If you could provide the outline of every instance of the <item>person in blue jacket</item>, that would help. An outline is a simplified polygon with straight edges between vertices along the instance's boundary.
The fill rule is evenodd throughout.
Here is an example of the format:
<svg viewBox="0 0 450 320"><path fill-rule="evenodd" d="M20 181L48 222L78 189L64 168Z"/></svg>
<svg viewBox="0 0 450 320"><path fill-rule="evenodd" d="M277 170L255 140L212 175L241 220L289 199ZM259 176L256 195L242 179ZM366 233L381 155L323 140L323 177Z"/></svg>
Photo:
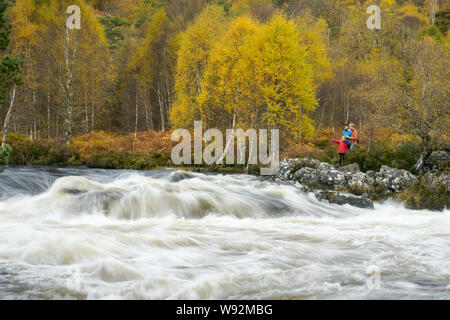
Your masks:
<svg viewBox="0 0 450 320"><path fill-rule="evenodd" d="M352 131L349 126L348 123L346 123L344 129L342 133L342 136L346 138L346 141L349 148L350 148L350 138L352 134Z"/></svg>

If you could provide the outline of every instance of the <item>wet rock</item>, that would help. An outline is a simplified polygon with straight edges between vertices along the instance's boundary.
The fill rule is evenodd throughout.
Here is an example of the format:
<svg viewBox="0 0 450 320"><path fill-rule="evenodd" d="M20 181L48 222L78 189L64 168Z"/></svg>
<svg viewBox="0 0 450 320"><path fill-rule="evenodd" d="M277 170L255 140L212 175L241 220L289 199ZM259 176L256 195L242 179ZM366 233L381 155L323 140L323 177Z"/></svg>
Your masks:
<svg viewBox="0 0 450 320"><path fill-rule="evenodd" d="M446 186L448 190L450 187L450 171L445 171L447 172L443 172L438 178L438 182Z"/></svg>
<svg viewBox="0 0 450 320"><path fill-rule="evenodd" d="M375 180L375 179L368 175L364 173L360 172L353 173L348 171L345 175L347 182L347 188L355 192L362 193L372 192L374 190Z"/></svg>
<svg viewBox="0 0 450 320"><path fill-rule="evenodd" d="M294 174L299 170L303 168L311 168L316 169L321 162L317 160L308 158L295 158L293 159L285 159L281 161L280 160L278 172L276 178L283 180L291 180L295 179Z"/></svg>
<svg viewBox="0 0 450 320"><path fill-rule="evenodd" d="M436 172L428 172L424 175L421 178L421 182L430 187L431 188L435 188L441 185L444 185L448 190L450 187L450 171L446 171L440 174Z"/></svg>
<svg viewBox="0 0 450 320"><path fill-rule="evenodd" d="M346 181L345 174L337 170L332 166L330 168L323 166L322 167L324 169L318 169L319 181L320 184L324 186L334 188L341 187L345 187L346 185Z"/></svg>
<svg viewBox="0 0 450 320"><path fill-rule="evenodd" d="M346 188L357 194L371 192L375 190L385 193L393 192L397 193L407 188L416 181L416 177L408 171L382 166L379 172L369 171L365 173L360 172L357 164L353 164L337 169L331 164L307 158L299 159L286 159L280 162L278 173L276 177L280 180L294 180L306 185L327 189L341 190Z"/></svg>
<svg viewBox="0 0 450 320"><path fill-rule="evenodd" d="M372 170L367 170L369 171L366 171L365 175L366 173L366 175L374 180L376 179L376 172Z"/></svg>
<svg viewBox="0 0 450 320"><path fill-rule="evenodd" d="M360 171L359 167L357 163L354 163L344 166L338 168L338 170L342 172L346 172L353 173L360 172Z"/></svg>
<svg viewBox="0 0 450 320"><path fill-rule="evenodd" d="M294 178L292 170L296 159L285 159L281 161L280 161L278 165L278 171L275 177L278 179L283 180L290 180Z"/></svg>
<svg viewBox="0 0 450 320"><path fill-rule="evenodd" d="M294 178L295 180L302 184L311 185L318 185L319 183L319 179L318 170L311 168L305 167L303 168L302 168L296 172L295 171Z"/></svg>
<svg viewBox="0 0 450 320"><path fill-rule="evenodd" d="M361 208L373 209L374 207L373 202L368 198L364 196L358 196L350 194L332 191L320 191L315 193L315 197L319 200L326 200L330 203L341 205L347 204L353 206Z"/></svg>
<svg viewBox="0 0 450 320"><path fill-rule="evenodd" d="M402 191L397 197L404 202L407 208L416 209L425 209L442 211L446 208L450 208L450 171L444 172L427 172L426 174L418 176L416 181L408 188Z"/></svg>
<svg viewBox="0 0 450 320"><path fill-rule="evenodd" d="M332 165L328 163L324 162L320 162L320 163L317 167L318 170L321 171L326 171L333 170L337 171L335 167Z"/></svg>
<svg viewBox="0 0 450 320"><path fill-rule="evenodd" d="M400 192L409 186L416 181L416 177L408 171L392 168L386 166L382 166L380 170L376 175L375 183L378 188L383 188L390 191L395 192Z"/></svg>
<svg viewBox="0 0 450 320"><path fill-rule="evenodd" d="M450 152L445 150L441 150L437 151L433 151L425 162L423 167L424 171L439 170L448 170L450 166Z"/></svg>
<svg viewBox="0 0 450 320"><path fill-rule="evenodd" d="M302 168L308 167L309 168L317 169L318 167L321 163L319 160L313 159L306 157L308 158L298 158L294 160L293 165L293 170L296 171Z"/></svg>
<svg viewBox="0 0 450 320"><path fill-rule="evenodd" d="M308 158L302 159L285 159L280 164L280 170L276 178L286 181L296 181L307 187L306 190L326 190L332 193L325 193L321 191L315 196L337 204L348 204L364 208L373 207L373 202L368 198L379 199L394 195L409 207L417 209L442 209L449 206L450 170L438 171L430 171L423 175L416 176L405 170L398 169L382 166L379 172L372 171L360 172L358 166L354 164L337 169L333 165ZM445 160L447 155L439 154L440 160ZM361 194L368 194L365 197L356 196ZM339 193L343 191L349 192L351 194Z"/></svg>

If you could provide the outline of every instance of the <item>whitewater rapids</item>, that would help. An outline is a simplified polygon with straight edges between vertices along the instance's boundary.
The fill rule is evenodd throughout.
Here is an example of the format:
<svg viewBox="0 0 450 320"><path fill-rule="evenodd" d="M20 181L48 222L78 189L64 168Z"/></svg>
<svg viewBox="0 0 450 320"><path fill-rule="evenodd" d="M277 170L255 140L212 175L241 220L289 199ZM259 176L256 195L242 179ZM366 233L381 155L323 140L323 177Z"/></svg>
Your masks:
<svg viewBox="0 0 450 320"><path fill-rule="evenodd" d="M301 192L299 185L275 183L248 175L203 174L168 170L145 172L107 170L17 167L6 169L0 176L0 299L350 299L450 299L450 212L410 211L394 201L376 205L374 210L329 204L315 199L314 195Z"/></svg>

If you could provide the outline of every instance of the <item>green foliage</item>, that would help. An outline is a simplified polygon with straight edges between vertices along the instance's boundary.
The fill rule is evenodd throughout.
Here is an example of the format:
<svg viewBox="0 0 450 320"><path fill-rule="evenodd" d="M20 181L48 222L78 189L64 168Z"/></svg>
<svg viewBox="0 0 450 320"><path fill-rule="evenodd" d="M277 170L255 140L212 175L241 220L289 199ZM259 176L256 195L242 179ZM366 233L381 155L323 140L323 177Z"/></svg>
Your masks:
<svg viewBox="0 0 450 320"><path fill-rule="evenodd" d="M22 69L23 65L23 60L17 56L6 55L1 58L0 67L0 105L6 101L8 92L12 88L15 83L19 85L23 83ZM4 0L0 0L0 50L6 50L11 42L11 37L12 27L7 21L5 16L5 12L9 6L9 1Z"/></svg>
<svg viewBox="0 0 450 320"><path fill-rule="evenodd" d="M7 55L2 57L0 64L0 104L5 103L9 91L13 86L15 84L19 85L23 84L24 80L22 74L23 61L20 57L16 56Z"/></svg>
<svg viewBox="0 0 450 320"><path fill-rule="evenodd" d="M405 204L408 208L415 209L443 210L445 207L450 208L450 191L444 184L440 183L428 183L423 177L418 179L409 189L405 190L398 196Z"/></svg>
<svg viewBox="0 0 450 320"><path fill-rule="evenodd" d="M160 167L169 166L173 165L169 156L161 154L162 153L156 152L150 152L147 158L150 160L152 166L155 167Z"/></svg>
<svg viewBox="0 0 450 320"><path fill-rule="evenodd" d="M125 38L122 31L122 27L131 25L131 23L127 21L116 16L107 16L105 17L99 17L99 22L104 26L105 34L107 40L109 45L109 49L112 51L118 49L121 41Z"/></svg>
<svg viewBox="0 0 450 320"><path fill-rule="evenodd" d="M217 3L218 5L222 6L226 14L228 15L230 11L231 7L230 2L229 4L228 0L218 0Z"/></svg>
<svg viewBox="0 0 450 320"><path fill-rule="evenodd" d="M0 174L3 170L5 165L6 167L9 163L9 158L11 151L12 153L12 147L7 144L2 148L0 148Z"/></svg>
<svg viewBox="0 0 450 320"><path fill-rule="evenodd" d="M439 29L436 25L433 25L422 28L421 31L420 29L418 36L419 40L422 40L425 36L429 36L433 38L437 41L442 42L444 41L444 39Z"/></svg>
<svg viewBox="0 0 450 320"><path fill-rule="evenodd" d="M370 152L367 152L367 148L360 145L356 150L351 151L346 154L345 161L346 164L357 163L361 171L365 172L369 170L378 171L384 165L394 168L407 170L413 172L414 170L414 166L421 153L421 149L419 145L413 141L409 141L396 144L389 144L381 142L375 142ZM334 164L338 162L338 157L336 145L326 146L323 153L315 157L318 160Z"/></svg>
<svg viewBox="0 0 450 320"><path fill-rule="evenodd" d="M9 139L10 142L13 147L9 160L10 164L17 165L48 165L54 166L81 165L79 153L70 145L60 144L49 141L33 140L29 139L24 135L18 135L11 133Z"/></svg>
<svg viewBox="0 0 450 320"><path fill-rule="evenodd" d="M411 142L407 142L398 146L394 146L382 143L376 143L370 153L365 149L361 148L349 152L346 156L346 163L358 163L360 169L364 172L371 170L377 171L384 165L395 168L408 170L412 172L414 170L414 166L421 152L420 146Z"/></svg>
<svg viewBox="0 0 450 320"><path fill-rule="evenodd" d="M92 154L87 160L87 166L92 168L115 169L125 169L140 170L149 169L161 166L166 166L170 165L170 158L159 153L151 153L146 156L138 154L132 154L127 152L110 150Z"/></svg>
<svg viewBox="0 0 450 320"><path fill-rule="evenodd" d="M126 159L125 158L125 154L110 150L112 151L99 152L92 155L88 158L87 163L88 166L93 168L114 169L121 169L125 168L125 163Z"/></svg>
<svg viewBox="0 0 450 320"><path fill-rule="evenodd" d="M331 163L335 163L337 162L339 158L337 152L337 148L334 146L336 145L329 145L323 149L324 152L318 155L312 157L320 161L325 162Z"/></svg>
<svg viewBox="0 0 450 320"><path fill-rule="evenodd" d="M6 10L7 10L10 5L10 2L6 0L0 0L0 50L6 50L9 45L11 41L11 37L10 37L12 30L11 26L7 21L5 15Z"/></svg>
<svg viewBox="0 0 450 320"><path fill-rule="evenodd" d="M450 9L447 9L436 13L435 25L440 29L441 33L445 35L448 31L450 26Z"/></svg>

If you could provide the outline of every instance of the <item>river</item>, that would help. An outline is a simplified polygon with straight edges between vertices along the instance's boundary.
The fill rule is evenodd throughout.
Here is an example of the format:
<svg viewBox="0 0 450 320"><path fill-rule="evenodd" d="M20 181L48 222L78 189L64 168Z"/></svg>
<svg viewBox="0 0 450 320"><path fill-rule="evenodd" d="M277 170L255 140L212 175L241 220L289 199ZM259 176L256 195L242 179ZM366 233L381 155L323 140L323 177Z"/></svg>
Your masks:
<svg viewBox="0 0 450 320"><path fill-rule="evenodd" d="M450 299L450 212L412 211L395 202L376 203L374 210L334 205L316 200L314 195L301 192L298 185L280 184L249 175L204 174L170 170L145 171L141 172L76 168L8 167L0 176L0 299Z"/></svg>

